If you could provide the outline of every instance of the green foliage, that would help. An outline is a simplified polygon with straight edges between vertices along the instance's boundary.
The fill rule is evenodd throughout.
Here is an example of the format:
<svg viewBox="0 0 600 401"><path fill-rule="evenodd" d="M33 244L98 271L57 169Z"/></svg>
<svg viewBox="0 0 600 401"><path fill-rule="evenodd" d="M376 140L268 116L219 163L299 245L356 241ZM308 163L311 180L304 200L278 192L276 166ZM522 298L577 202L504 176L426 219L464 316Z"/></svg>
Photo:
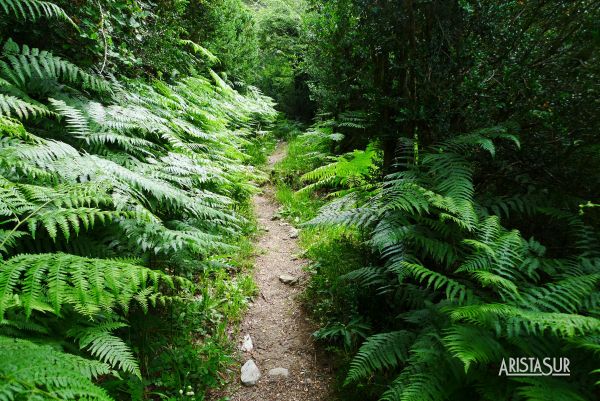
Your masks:
<svg viewBox="0 0 600 401"><path fill-rule="evenodd" d="M398 332L381 333L370 336L363 344L350 365L350 369L346 381L348 383L365 378L375 372L391 368L396 368L401 362L405 362L408 358L408 345L413 339L412 333L405 331L396 331Z"/></svg>
<svg viewBox="0 0 600 401"><path fill-rule="evenodd" d="M90 74L73 64L56 56L49 52L40 50L35 48L31 49L25 44L20 50L15 43L10 40L4 45L3 54L5 60L0 61L0 67L3 77L9 84L25 92L32 81L56 81L68 84L75 84L85 89L89 89L100 92L105 92L110 91L110 85L100 77Z"/></svg>
<svg viewBox="0 0 600 401"><path fill-rule="evenodd" d="M48 18L53 17L62 19L74 25L73 21L69 17L62 8L51 2L38 0L0 0L0 10L4 11L5 13L14 15L25 20L35 20L43 16Z"/></svg>
<svg viewBox="0 0 600 401"><path fill-rule="evenodd" d="M370 327L369 325L361 321L360 318L355 318L346 323L336 323L322 328L314 333L315 338L322 340L332 340L340 338L343 345L346 349L351 349L360 340L365 338L366 334Z"/></svg>
<svg viewBox="0 0 600 401"><path fill-rule="evenodd" d="M258 65L259 71L257 83L265 92L277 102L278 109L290 117L307 121L314 115L315 105L310 99L306 76L302 68L307 45L304 36L304 24L303 17L306 13L307 3L303 0L262 0L254 5L254 14L258 39L258 48L260 57Z"/></svg>
<svg viewBox="0 0 600 401"><path fill-rule="evenodd" d="M343 155L333 162L319 167L301 176L300 181L306 183L314 180L314 182L303 187L300 191L313 191L319 188L328 186L339 187L347 187L351 192L357 187L368 192L368 187L373 180L369 177L373 174L375 161L377 154L376 150L369 146L365 151L356 150L350 155ZM332 195L343 195L349 191L339 191Z"/></svg>
<svg viewBox="0 0 600 401"><path fill-rule="evenodd" d="M3 268L0 274L0 317L4 317L6 311L15 308L23 308L28 318L34 312L46 312L51 311L57 315L61 315L61 309L69 304L79 313L90 318L101 312L109 312L118 307L128 310L130 302L134 300L138 302L147 310L147 300L157 303L159 285L163 283L170 287L174 286L173 279L166 274L116 260L91 259L73 255L54 253L52 254L24 255L15 256L3 262Z"/></svg>
<svg viewBox="0 0 600 401"><path fill-rule="evenodd" d="M519 231L504 229L500 219L479 204L474 183L477 165L498 154L497 149L507 139L518 147L519 141L504 129L499 127L459 136L424 149L408 143L398 161L403 170L388 175L377 189L359 187L324 206L318 215L307 224L315 230L330 230L334 227L364 238L374 254L365 263L342 275L327 264L316 270L312 285L331 275L335 287L359 287L351 292L339 290L316 294L335 304L339 296L354 296L350 301L352 319L368 319L372 333L357 351L346 343L347 353L356 353L349 364L345 385L354 389L366 388L372 398L387 400L453 400L461 394L472 394L472 399L490 399L480 388L492 385L496 399L592 399L590 374L597 362L596 357L584 356L578 347L594 347L600 326L596 306L599 261L597 255L596 232L574 215L558 214L572 223L574 240L582 246L559 256L551 256L541 244L533 239L526 240ZM498 377L497 366L503 357L526 355L542 358L556 353L560 348L578 367L571 370L571 378L526 378ZM344 305L340 309L320 310L328 324L317 333L319 338L328 340L333 329L345 327ZM303 177L315 178L332 177L331 191L344 189L347 169L337 171L334 165L319 168ZM320 266L325 257L311 252ZM388 388L377 392L380 384Z"/></svg>
<svg viewBox="0 0 600 401"><path fill-rule="evenodd" d="M240 81L252 84L256 84L259 62L259 58L256 23L251 10L247 3L241 0L213 0L202 2L189 2L185 15L186 19L184 27L189 33L189 38L196 43L201 44L212 52L218 55L225 73L231 75L234 82Z"/></svg>
<svg viewBox="0 0 600 401"><path fill-rule="evenodd" d="M60 400L86 399L93 400L112 400L105 390L93 383L92 379L109 373L109 369L106 364L64 353L48 345L39 345L26 340L9 338L0 336L0 347L3 357L0 363L0 394L3 400L23 399Z"/></svg>
<svg viewBox="0 0 600 401"><path fill-rule="evenodd" d="M275 171L276 177L286 183L290 184L294 187L299 187L301 184L299 177L313 170L326 162L328 157L328 153L331 147L339 138L334 134L332 128L317 126L306 132L291 139L288 144L286 157L275 165Z"/></svg>
<svg viewBox="0 0 600 401"><path fill-rule="evenodd" d="M26 119L30 117L36 117L50 114L50 112L47 108L26 102L16 97L8 95L0 95L0 114L9 117L14 114L21 119Z"/></svg>
<svg viewBox="0 0 600 401"><path fill-rule="evenodd" d="M91 327L79 328L79 327L72 329L68 334L78 340L80 348L88 350L93 356L108 364L116 369L120 369L133 374L141 379L141 373L139 369L138 363L128 346L118 337L109 332L128 326L124 323L108 321Z"/></svg>
<svg viewBox="0 0 600 401"><path fill-rule="evenodd" d="M168 82L99 75L82 62L93 46L70 58L72 41L48 51L6 39L0 59L0 273L0 346L9 356L0 363L0 399L113 399L129 394L133 399L151 398L150 392L173 396L184 386L193 386L200 393L222 381L217 373L229 363L230 341L227 336L228 322L239 321L253 288L248 276L230 277L231 265L243 257L238 245L249 246L240 238L253 232L253 224L247 203L255 188L249 181L264 179L249 163L256 162L269 134L264 129L276 116L271 101L251 86L240 94L208 66L219 61L208 49L180 36L161 39L178 41L178 48L200 53L190 64L204 72ZM80 24L80 40L90 40L90 30L101 29L105 65L98 69L105 73L124 63L124 54L115 54L111 35L124 34L120 28L109 32L110 25L129 12L142 19L158 17L154 4L146 12L143 4L123 6L112 1L84 4L72 18ZM0 3L11 17L33 20L41 16L61 16L65 12L54 4L28 1ZM160 70L175 59L192 53L168 50L148 62ZM69 30L47 32L48 37L70 36ZM87 18L100 11L100 25ZM34 43L40 28L28 28ZM188 5L181 3L175 13L183 13ZM17 27L22 23L15 19L10 26Z"/></svg>

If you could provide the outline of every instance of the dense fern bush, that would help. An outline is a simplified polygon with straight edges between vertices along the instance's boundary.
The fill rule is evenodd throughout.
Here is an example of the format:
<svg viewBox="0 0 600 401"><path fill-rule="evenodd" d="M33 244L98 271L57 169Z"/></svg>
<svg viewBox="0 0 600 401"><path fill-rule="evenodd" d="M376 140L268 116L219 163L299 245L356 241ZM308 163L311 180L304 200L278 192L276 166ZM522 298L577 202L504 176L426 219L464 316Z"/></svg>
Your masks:
<svg viewBox="0 0 600 401"><path fill-rule="evenodd" d="M251 87L244 96L234 90L215 73L187 78L175 83L108 80L46 51L17 44L9 39L4 42L0 63L0 300L0 399L89 399L108 400L124 392L141 399L148 383L149 359L174 346L165 342L152 345L154 356L143 360L134 352L148 346L149 336L143 332L145 323L164 327L174 310L185 311L185 304L198 302L191 280L235 250L236 238L249 226L242 207L254 189L249 182L257 176L243 150L254 140L254 133L276 117L271 102ZM2 1L0 9L6 14L22 18L56 17L69 19L59 8L45 1ZM176 381L184 385L190 372L182 372ZM210 292L201 296L202 305L210 306ZM178 389L160 389L160 383L153 387L174 394Z"/></svg>
<svg viewBox="0 0 600 401"><path fill-rule="evenodd" d="M546 213L561 219L571 236L560 252L551 252L533 238L524 238L519 231L506 228L494 210L515 213L525 212L515 200L479 198L473 181L477 165L495 156L497 146L519 146L517 139L499 127L457 137L424 150L407 140L398 161L398 173L391 174L366 200L360 195L366 190L359 185L324 207L308 225L338 227L350 233L360 233L374 254L370 264L356 269L339 278L341 285L360 288L361 296L347 303L359 305L346 322L334 322L316 334L322 337L344 323L346 328L337 334L342 338L349 335L352 321L363 321L372 330L349 364L345 385L369 389L373 397L384 400L596 400L596 389L600 324L598 311L600 267L597 233L576 216L540 208L531 213ZM561 357L570 357L571 377L514 377L498 376L503 357ZM340 189L349 170L345 168L364 153L356 152L331 165L319 168L303 178L332 184Z"/></svg>

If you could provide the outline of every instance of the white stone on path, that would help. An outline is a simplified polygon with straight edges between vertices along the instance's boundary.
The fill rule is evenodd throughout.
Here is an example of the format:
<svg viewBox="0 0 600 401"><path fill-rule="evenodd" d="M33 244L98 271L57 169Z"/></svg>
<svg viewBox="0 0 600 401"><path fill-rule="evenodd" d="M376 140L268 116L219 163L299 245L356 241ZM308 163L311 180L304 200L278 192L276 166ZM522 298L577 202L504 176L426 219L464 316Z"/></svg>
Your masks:
<svg viewBox="0 0 600 401"><path fill-rule="evenodd" d="M299 234L299 231L295 228L291 228L290 230L289 237L293 239L296 238L298 238Z"/></svg>
<svg viewBox="0 0 600 401"><path fill-rule="evenodd" d="M247 386L252 386L256 384L261 376L260 371L254 361L250 359L242 366L241 371L241 383Z"/></svg>
<svg viewBox="0 0 600 401"><path fill-rule="evenodd" d="M278 368L274 368L270 370L269 370L268 374L270 377L281 378L285 378L289 377L289 373L288 369L279 367Z"/></svg>
<svg viewBox="0 0 600 401"><path fill-rule="evenodd" d="M289 274L281 274L279 277L279 281L285 284L289 285L293 285L297 283L298 279L298 278Z"/></svg>
<svg viewBox="0 0 600 401"><path fill-rule="evenodd" d="M242 345L241 345L240 349L245 352L251 352L253 349L253 342L251 336L248 334L246 334L243 339Z"/></svg>

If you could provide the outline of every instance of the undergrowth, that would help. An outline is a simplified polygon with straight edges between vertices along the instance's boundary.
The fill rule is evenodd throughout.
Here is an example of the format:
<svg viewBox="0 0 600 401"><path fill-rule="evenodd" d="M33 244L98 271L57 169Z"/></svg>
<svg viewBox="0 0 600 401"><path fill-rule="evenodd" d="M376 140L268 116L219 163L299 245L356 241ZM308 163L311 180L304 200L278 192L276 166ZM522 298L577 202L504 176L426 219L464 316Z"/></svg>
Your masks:
<svg viewBox="0 0 600 401"><path fill-rule="evenodd" d="M597 348L599 326L596 307L599 259L595 231L575 213L544 206L525 211L518 203L480 197L474 184L477 169L501 147L519 146L519 139L502 126L461 135L427 149L419 149L419 143L408 139L397 162L403 169L380 180L378 143L336 157L332 153L332 133L318 125L291 140L289 156L277 166L278 194L284 205L281 213L303 228L300 235L305 256L312 260L308 268L312 276L304 296L305 304L321 327L314 335L336 356L340 397L345 400L374 399L391 400L449 400L464 396L469 399L568 400L592 400L596 357L586 357L588 351ZM571 378L534 378L523 380L497 375L502 357L527 355L542 358L558 350L572 361ZM518 230L504 228L502 216L521 213L546 215L549 221L562 221L566 240L560 252L550 250L533 238L524 238Z"/></svg>

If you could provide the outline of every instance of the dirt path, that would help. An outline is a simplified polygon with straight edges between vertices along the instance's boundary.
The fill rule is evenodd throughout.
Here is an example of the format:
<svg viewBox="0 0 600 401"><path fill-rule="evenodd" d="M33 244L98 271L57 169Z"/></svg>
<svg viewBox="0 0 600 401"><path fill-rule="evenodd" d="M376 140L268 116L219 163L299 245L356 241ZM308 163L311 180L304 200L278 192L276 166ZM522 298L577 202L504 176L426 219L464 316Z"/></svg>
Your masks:
<svg viewBox="0 0 600 401"><path fill-rule="evenodd" d="M259 293L250 308L241 327L241 337L247 334L251 336L254 346L253 352L244 352L242 363L250 359L254 360L261 373L260 379L256 385L248 387L236 384L229 389L231 401L311 401L330 400L329 393L331 373L316 353L311 334L315 329L303 311L298 297L307 278L302 268L306 261L295 257L300 251L296 240L291 234L294 230L290 225L274 218L278 208L274 195L274 189L269 183L261 194L254 197L254 205L260 227L265 231L258 240L259 251L255 263L255 280L259 288ZM285 156L285 144L279 144L276 150L269 160L270 168ZM292 286L281 283L278 277L283 274L289 274L299 278L299 283ZM274 368L284 368L289 370L289 378L269 376L268 371ZM237 383L240 379L238 370Z"/></svg>

